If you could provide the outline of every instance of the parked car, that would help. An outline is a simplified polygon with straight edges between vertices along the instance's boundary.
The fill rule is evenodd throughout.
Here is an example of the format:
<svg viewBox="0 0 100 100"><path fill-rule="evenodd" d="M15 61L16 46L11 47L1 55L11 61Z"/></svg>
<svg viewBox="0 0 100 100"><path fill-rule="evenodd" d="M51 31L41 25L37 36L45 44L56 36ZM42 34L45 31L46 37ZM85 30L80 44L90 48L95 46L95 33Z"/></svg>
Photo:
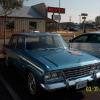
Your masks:
<svg viewBox="0 0 100 100"><path fill-rule="evenodd" d="M80 27L78 26L71 26L69 29L69 31L79 31L80 29Z"/></svg>
<svg viewBox="0 0 100 100"><path fill-rule="evenodd" d="M93 32L83 33L83 34L76 37L70 40L70 47L83 51L84 51L92 55L100 58L100 31L95 31L97 32Z"/></svg>
<svg viewBox="0 0 100 100"><path fill-rule="evenodd" d="M85 88L89 81L92 81L96 79L100 78L100 61L99 59L95 57L79 51L69 50L67 45L63 39L59 34L53 33L39 33L32 32L34 33L24 33L16 34L12 35L12 36L8 44L8 45L5 46L6 58L6 62L14 67L26 78L28 86L30 93L34 95L38 92L38 88L41 88L45 90L50 91L58 89L67 88L74 86L77 89Z"/></svg>

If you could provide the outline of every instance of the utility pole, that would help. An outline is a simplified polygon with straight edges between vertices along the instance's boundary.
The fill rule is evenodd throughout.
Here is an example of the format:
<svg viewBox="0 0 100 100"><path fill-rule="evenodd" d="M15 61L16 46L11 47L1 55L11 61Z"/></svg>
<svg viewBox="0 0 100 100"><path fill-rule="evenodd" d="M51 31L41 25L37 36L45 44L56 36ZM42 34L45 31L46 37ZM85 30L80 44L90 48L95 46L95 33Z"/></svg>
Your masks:
<svg viewBox="0 0 100 100"><path fill-rule="evenodd" d="M59 1L59 25L58 23L59 30L60 32L60 22L61 18L60 13L60 0Z"/></svg>
<svg viewBox="0 0 100 100"><path fill-rule="evenodd" d="M72 18L73 17L69 16L69 22L72 22Z"/></svg>
<svg viewBox="0 0 100 100"><path fill-rule="evenodd" d="M79 15L79 24L81 24L81 15Z"/></svg>

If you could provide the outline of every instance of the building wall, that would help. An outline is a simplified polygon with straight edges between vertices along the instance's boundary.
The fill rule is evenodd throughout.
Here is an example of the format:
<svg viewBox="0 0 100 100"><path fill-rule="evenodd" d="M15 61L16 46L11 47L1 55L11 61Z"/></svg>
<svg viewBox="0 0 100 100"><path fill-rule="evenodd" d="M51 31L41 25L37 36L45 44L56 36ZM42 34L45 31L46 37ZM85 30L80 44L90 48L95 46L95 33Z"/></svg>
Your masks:
<svg viewBox="0 0 100 100"><path fill-rule="evenodd" d="M34 28L33 31L31 28L30 30L29 22L36 22L37 24L36 30L43 32L45 31L45 20L37 19L16 19L15 22L15 27L14 31L17 32L17 31L20 32L24 30L25 32L34 31Z"/></svg>
<svg viewBox="0 0 100 100"><path fill-rule="evenodd" d="M46 23L45 25L45 19L40 19L26 18L12 18L14 17L7 18L7 21L5 22L10 21L14 21L14 29L12 30L5 28L7 29L4 28L5 24L4 18L2 16L0 19L0 36L1 38L4 33L4 29L5 29L7 36L7 37L11 35L13 33L25 32L36 31L36 30L41 32L45 32L46 29L45 28ZM35 30L31 28L30 30L30 26L29 23L31 22L36 22L36 29Z"/></svg>
<svg viewBox="0 0 100 100"><path fill-rule="evenodd" d="M41 20L37 22L37 30L42 31L40 32L45 32L46 28L45 30L46 26L45 20Z"/></svg>

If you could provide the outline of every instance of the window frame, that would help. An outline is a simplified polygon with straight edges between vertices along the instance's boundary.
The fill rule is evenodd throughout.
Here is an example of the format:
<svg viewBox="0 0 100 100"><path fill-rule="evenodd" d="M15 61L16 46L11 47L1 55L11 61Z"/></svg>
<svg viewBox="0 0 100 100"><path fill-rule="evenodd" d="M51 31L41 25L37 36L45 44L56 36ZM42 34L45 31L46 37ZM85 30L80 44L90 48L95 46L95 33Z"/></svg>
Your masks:
<svg viewBox="0 0 100 100"><path fill-rule="evenodd" d="M89 36L89 34L83 34L81 35L80 35L77 37L71 40L72 43L82 43L87 43ZM77 40L77 42L75 40L83 36L87 36L86 42L78 42ZM74 42L74 41L75 41L75 42Z"/></svg>

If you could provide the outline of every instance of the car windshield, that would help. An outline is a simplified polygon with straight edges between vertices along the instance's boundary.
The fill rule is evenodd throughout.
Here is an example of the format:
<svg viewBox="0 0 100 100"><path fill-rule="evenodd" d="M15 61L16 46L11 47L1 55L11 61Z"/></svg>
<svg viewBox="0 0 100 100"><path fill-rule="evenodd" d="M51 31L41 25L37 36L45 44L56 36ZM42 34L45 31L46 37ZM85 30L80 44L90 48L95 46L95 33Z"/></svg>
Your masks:
<svg viewBox="0 0 100 100"><path fill-rule="evenodd" d="M29 37L31 36L26 37L25 42L26 40L26 49L31 50L38 49L42 50L43 49L54 49L61 48L66 49L67 48L67 44L65 42L62 38L61 36L57 35L39 35L37 36L33 36Z"/></svg>

